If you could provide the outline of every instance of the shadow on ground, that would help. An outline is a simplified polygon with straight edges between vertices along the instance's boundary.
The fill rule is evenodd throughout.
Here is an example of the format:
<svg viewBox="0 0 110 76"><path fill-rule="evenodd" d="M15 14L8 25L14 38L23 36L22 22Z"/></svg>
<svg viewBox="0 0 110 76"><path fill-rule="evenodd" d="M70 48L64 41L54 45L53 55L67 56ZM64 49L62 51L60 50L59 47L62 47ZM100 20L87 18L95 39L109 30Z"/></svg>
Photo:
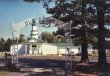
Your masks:
<svg viewBox="0 0 110 76"><path fill-rule="evenodd" d="M20 65L20 69L21 68L19 72L23 74L23 73L27 73L29 74L24 76L110 76L110 68L106 69L102 69L102 71L98 66L97 68L96 63L92 62L88 64L82 64L75 61L74 60L73 64L72 68L73 66L71 73L70 71L65 69L65 61L63 60L55 59L57 60L49 59L33 59L25 58L21 58L19 59L20 63L19 61ZM0 69L1 71L3 67L0 67ZM2 60L4 59L0 60L0 61L4 61ZM109 65L110 67L110 64Z"/></svg>
<svg viewBox="0 0 110 76"><path fill-rule="evenodd" d="M34 60L32 59L28 60L30 59L27 59L23 60L24 61L20 60L23 62L22 68L24 64L25 65L28 65L24 67L30 68L28 67L33 68L34 68L34 70L30 70L29 76L69 76L67 75L71 76L75 75L73 76L110 76L110 69L102 70L100 68L96 67L96 63L92 63L94 62L87 64L82 64L77 62L73 62L73 68L71 72L70 72L67 70L65 70L65 61L61 60L63 61L59 60L53 60L49 59L45 60ZM22 70L21 72L23 72ZM28 62L30 63L27 63Z"/></svg>
<svg viewBox="0 0 110 76"><path fill-rule="evenodd" d="M21 67L23 68L23 67L28 69L26 70L27 69L23 70L22 68L21 72L23 73L27 71L30 72L29 75L30 76L67 76L68 73L69 75L71 74L66 71L68 70L65 70L65 61L61 60L63 61L59 60L50 60L52 59L41 60L27 59L20 59L21 63L22 61L21 65L22 63ZM33 68L29 70L28 68ZM28 62L30 63L27 63Z"/></svg>
<svg viewBox="0 0 110 76"><path fill-rule="evenodd" d="M77 63L77 65L75 65L76 67L73 72L74 72L74 75L77 76L86 76L84 75L89 76L110 76L110 69L108 65L108 68L102 68L96 65L97 64L93 62L88 64ZM110 65L110 64L109 63L109 65Z"/></svg>

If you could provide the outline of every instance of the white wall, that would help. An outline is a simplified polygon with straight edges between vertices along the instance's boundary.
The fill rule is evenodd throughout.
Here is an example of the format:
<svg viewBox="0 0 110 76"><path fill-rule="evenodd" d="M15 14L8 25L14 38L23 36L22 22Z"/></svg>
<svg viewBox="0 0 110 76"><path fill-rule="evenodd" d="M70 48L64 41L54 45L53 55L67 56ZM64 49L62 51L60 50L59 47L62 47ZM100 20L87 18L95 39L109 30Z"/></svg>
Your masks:
<svg viewBox="0 0 110 76"><path fill-rule="evenodd" d="M56 54L57 54L57 46L52 44L44 43L39 47L39 51L41 54L41 51L43 55Z"/></svg>
<svg viewBox="0 0 110 76"><path fill-rule="evenodd" d="M58 51L59 55L66 54L67 54L67 49L65 48L59 48ZM69 50L75 54L79 53L79 52L78 48L72 48Z"/></svg>
<svg viewBox="0 0 110 76"><path fill-rule="evenodd" d="M11 45L10 48L10 54L14 55L14 53L16 54L16 53L21 54L25 54L25 45L21 44L17 44L19 45ZM14 51L14 47L15 49L15 53ZM17 50L18 47L18 52Z"/></svg>
<svg viewBox="0 0 110 76"><path fill-rule="evenodd" d="M49 43L42 43L42 44L37 45L38 46L33 48L33 50L36 50L34 51L34 54L38 54L39 53L39 54L48 55L48 54L59 54L59 55L62 55L62 54L67 54L67 50L66 47L60 47L61 48L57 47L57 45L54 45ZM12 47L14 47L17 48L18 47L18 54L25 54L27 49L29 51L29 54L33 54L31 52L33 52L30 50L30 48L29 48L30 46L27 45L26 44L18 44L18 46L17 45L11 45L11 47L10 47L10 54L12 54L13 55L14 53L12 52ZM70 51L73 52L75 54L81 53L81 47L80 46L72 46L72 47ZM88 49L88 53L91 54L93 50L91 48ZM15 53L16 53L17 49L15 50ZM80 48L79 50L78 48ZM39 46L39 47L38 47ZM32 48L32 47L31 48ZM14 50L14 49L13 50Z"/></svg>
<svg viewBox="0 0 110 76"><path fill-rule="evenodd" d="M58 50L58 54L61 55L66 53L66 49L64 48L59 48Z"/></svg>

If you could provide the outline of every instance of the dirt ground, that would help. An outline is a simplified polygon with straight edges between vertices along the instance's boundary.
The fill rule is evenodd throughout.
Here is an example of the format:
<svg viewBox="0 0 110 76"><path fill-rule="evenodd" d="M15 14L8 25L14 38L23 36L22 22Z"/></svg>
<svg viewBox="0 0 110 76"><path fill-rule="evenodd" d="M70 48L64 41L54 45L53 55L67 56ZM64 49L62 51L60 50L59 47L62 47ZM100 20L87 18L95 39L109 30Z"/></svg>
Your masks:
<svg viewBox="0 0 110 76"><path fill-rule="evenodd" d="M75 76L110 76L110 67L103 69L105 68L102 68L98 67L97 68L96 63L83 64L81 63L76 63L76 65L74 65L75 69L74 67L73 74ZM108 65L110 66L110 64Z"/></svg>
<svg viewBox="0 0 110 76"><path fill-rule="evenodd" d="M23 56L19 57L19 63L22 65L20 71L18 72L13 72L5 71L1 70L0 74L0 76L110 76L110 67L104 69L102 67L102 71L99 66L98 68L96 65L97 57L90 57L91 60L90 60L89 64L85 64L79 63L80 57L75 57L74 62L73 60L72 70L69 72L66 71L64 67L65 67L65 62L66 58L64 57L57 57L53 56L55 57L49 56L28 56L30 57L24 56L26 57ZM3 62L3 58L0 59L0 64L4 64L1 62ZM108 58L108 62L110 59L110 58ZM109 65L110 66L110 63L108 63ZM1 69L1 66L0 68Z"/></svg>

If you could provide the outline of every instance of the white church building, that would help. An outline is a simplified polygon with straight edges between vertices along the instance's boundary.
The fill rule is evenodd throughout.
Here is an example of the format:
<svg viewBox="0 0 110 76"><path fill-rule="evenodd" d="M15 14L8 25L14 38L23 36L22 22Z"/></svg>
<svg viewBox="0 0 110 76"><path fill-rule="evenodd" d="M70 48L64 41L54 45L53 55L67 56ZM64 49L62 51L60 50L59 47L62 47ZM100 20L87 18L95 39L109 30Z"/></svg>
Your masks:
<svg viewBox="0 0 110 76"><path fill-rule="evenodd" d="M39 41L38 36L37 28L34 18L32 21L32 28L30 36L30 40L22 43L16 44L11 45L10 48L10 54L14 55L14 54L18 53L17 54L21 55L25 54L29 54L30 56L30 54L39 55L62 55L66 54L68 46L69 47L71 47L70 51L73 52L75 53L73 54L77 54L81 52L81 47L79 46L73 46L72 42L71 44L65 43L47 43L39 42L40 40ZM93 48L91 47L89 50L90 50Z"/></svg>
<svg viewBox="0 0 110 76"><path fill-rule="evenodd" d="M50 43L41 43L31 42L27 42L25 43L21 43L17 45L12 45L11 44L10 50L10 54L14 54L13 51L13 46L16 48L18 47L18 50L15 50L15 53L17 53L21 55L25 54L29 54L42 55L62 55L66 54L66 50L67 52L66 48L68 47L62 46L63 47L57 45L63 45L61 44L66 45L68 44L64 43L58 43L54 44ZM80 49L79 51L80 46L75 47L77 46L72 46L71 48L71 52L74 52L74 54L80 53Z"/></svg>

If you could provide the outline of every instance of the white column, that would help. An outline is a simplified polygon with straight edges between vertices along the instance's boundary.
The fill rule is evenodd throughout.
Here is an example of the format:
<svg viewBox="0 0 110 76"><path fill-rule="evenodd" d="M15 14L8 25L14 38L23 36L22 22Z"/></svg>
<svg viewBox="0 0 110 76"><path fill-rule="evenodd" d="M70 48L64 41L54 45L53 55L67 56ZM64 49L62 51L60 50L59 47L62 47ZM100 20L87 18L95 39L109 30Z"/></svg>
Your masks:
<svg viewBox="0 0 110 76"><path fill-rule="evenodd" d="M32 54L32 45L29 45L30 49L29 47L29 54Z"/></svg>
<svg viewBox="0 0 110 76"><path fill-rule="evenodd" d="M25 44L25 54L27 54L27 44Z"/></svg>

